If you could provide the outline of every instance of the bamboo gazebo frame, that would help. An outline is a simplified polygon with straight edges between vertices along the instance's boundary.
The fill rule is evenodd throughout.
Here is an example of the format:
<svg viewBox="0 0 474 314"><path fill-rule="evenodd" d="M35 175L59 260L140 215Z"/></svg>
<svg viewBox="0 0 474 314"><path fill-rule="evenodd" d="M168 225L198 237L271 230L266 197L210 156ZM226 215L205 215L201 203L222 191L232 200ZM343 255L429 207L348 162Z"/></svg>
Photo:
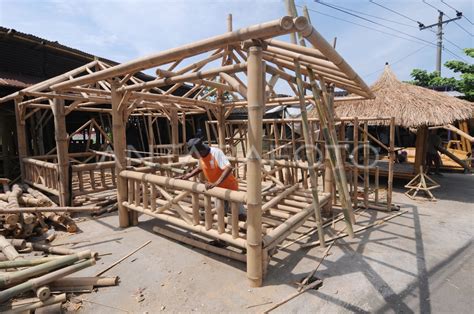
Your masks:
<svg viewBox="0 0 474 314"><path fill-rule="evenodd" d="M58 192L61 203L66 203L70 195L68 136L65 130L65 116L72 111L101 112L110 114L112 118L114 172L112 181L116 182L120 227L138 224L138 213L156 217L160 223L159 232L184 242L247 262L247 276L252 286L261 286L270 252L309 217L314 214L321 245L325 245L320 208L327 205L330 195L317 190L317 170L323 165L317 162L311 149L306 150L307 161L303 162L275 160L285 168L304 169L310 177L307 189L296 181L282 193L282 187L272 187L270 177L261 166L268 162L262 156L262 113L265 105L275 103L298 103L302 110L303 139L308 148L314 141L310 132L305 103L308 98L313 101L320 115L320 125L328 154L328 161L338 192L347 226L346 231L351 237L354 219L343 160L337 147L338 141L330 109L334 100L334 87L344 89L362 98L374 97L370 90L354 71L323 37L302 17L294 18L286 16L281 19L232 31L230 25L227 33L114 66L96 61L3 98L0 101L14 100L17 115L18 139L22 173L24 180L26 175L25 159L27 155L25 120L37 110L46 109L53 111L57 146L56 161L52 166L59 183ZM126 153L125 125L132 114L167 115L172 123L173 155L178 156L177 121L179 116L200 113L216 117L219 147L225 149L225 122L233 109L240 106L248 109L247 150L246 163L247 175L238 192L216 187L207 191L202 183L172 179L173 173L182 172L190 163L175 161L169 163L143 160L143 168L127 169L131 162ZM314 47L304 47L273 39L278 36L298 32ZM203 237L223 240L230 246L226 249L219 249L205 244L194 237ZM136 72L153 68L158 76L155 80L144 82L133 76ZM288 85L295 95L281 99L276 91L279 82ZM227 217L222 207L214 207L212 197L229 202L232 211ZM246 203L248 221L239 223L237 215L239 203ZM185 84L191 88L182 96L173 96L172 92ZM39 171L37 163L32 171ZM182 231L192 233L183 236ZM85 168L94 167L84 163Z"/></svg>

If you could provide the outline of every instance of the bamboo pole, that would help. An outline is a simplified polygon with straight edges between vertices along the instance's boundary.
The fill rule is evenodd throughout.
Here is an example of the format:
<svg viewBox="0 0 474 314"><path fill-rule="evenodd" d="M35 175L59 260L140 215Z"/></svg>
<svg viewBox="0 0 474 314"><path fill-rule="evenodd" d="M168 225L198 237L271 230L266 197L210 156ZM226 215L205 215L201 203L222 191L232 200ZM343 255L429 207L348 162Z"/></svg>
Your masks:
<svg viewBox="0 0 474 314"><path fill-rule="evenodd" d="M15 283L24 281L30 278L35 277L42 274L47 273L52 271L72 264L83 259L88 259L92 257L92 254L90 250L85 251L70 255L59 258L40 264L24 269L14 272L10 272L6 273L0 277L0 287L4 287Z"/></svg>
<svg viewBox="0 0 474 314"><path fill-rule="evenodd" d="M379 168L377 165L375 168L375 182L374 199L375 205L378 205L379 197Z"/></svg>
<svg viewBox="0 0 474 314"><path fill-rule="evenodd" d="M59 177L59 202L61 206L69 206L71 202L71 193L69 166L68 145L69 147L68 135L66 130L64 104L64 100L56 98L52 102L52 110L54 118L55 138L58 163L57 161L57 169Z"/></svg>
<svg viewBox="0 0 474 314"><path fill-rule="evenodd" d="M364 205L366 209L368 208L369 204L369 187L370 183L369 170L369 152L368 131L368 122L365 122L364 125L364 135L363 133L364 145L363 155L364 161Z"/></svg>
<svg viewBox="0 0 474 314"><path fill-rule="evenodd" d="M92 266L96 263L94 259L87 259L76 264L54 271L40 277L34 278L7 289L0 291L0 304L14 297L19 294L36 288L47 284L59 278L63 277L72 273L88 267Z"/></svg>
<svg viewBox="0 0 474 314"><path fill-rule="evenodd" d="M171 111L170 109L171 116L170 114L171 120L170 118L171 128L171 135L172 153L174 157L180 156L179 155L179 125L178 114L176 109L172 109Z"/></svg>
<svg viewBox="0 0 474 314"><path fill-rule="evenodd" d="M33 266L41 264L60 258L62 256L51 256L49 257L43 257L32 259L20 259L12 261L4 261L0 262L0 269L16 268Z"/></svg>
<svg viewBox="0 0 474 314"><path fill-rule="evenodd" d="M180 59L206 52L221 47L221 46L256 38L269 38L288 33L294 31L296 24L291 17L285 16L280 19L252 26L206 39L202 40L177 48L172 49L117 65L85 76L80 77L61 83L52 85L51 89L63 89L105 79L139 71L171 62ZM298 24L303 27L308 25L307 20L299 18Z"/></svg>
<svg viewBox="0 0 474 314"><path fill-rule="evenodd" d="M100 208L99 206L95 206L89 207L83 206L85 207L21 207L9 210L4 209L0 209L0 214L5 213L32 213L53 212L58 212L62 213L67 212L89 212L99 210Z"/></svg>
<svg viewBox="0 0 474 314"><path fill-rule="evenodd" d="M249 119L248 129L247 182L247 256L247 277L252 287L258 287L262 285L263 278L262 257L262 208L261 185L261 165L262 143L262 122L264 102L264 86L265 82L264 75L264 64L262 58L262 48L256 45L249 47L248 54L248 111Z"/></svg>
<svg viewBox="0 0 474 314"><path fill-rule="evenodd" d="M345 174L344 166L338 146L337 138L333 129L329 129L327 117L328 117L327 109L324 105L324 97L319 96L321 92L317 87L314 74L309 68L308 72L317 111L320 118L321 127L326 143L330 157L331 166L338 190L340 199L343 209L347 228L347 232L352 239L353 235L352 222L354 222L354 218L347 185L347 180ZM325 84L321 84L322 88Z"/></svg>
<svg viewBox="0 0 474 314"><path fill-rule="evenodd" d="M222 188L216 187L207 191L204 184L190 181L177 179L151 174L147 174L139 172L127 170L124 170L119 174L124 178L136 180L145 181L161 186L165 186L169 188L180 190L185 190L222 199L235 202L246 202L246 196L245 192L238 191L234 191Z"/></svg>
<svg viewBox="0 0 474 314"><path fill-rule="evenodd" d="M98 277L114 267L129 257L134 254L138 251L152 242L150 239L149 241L148 241L144 243L140 246L115 262L110 265L101 271L96 274L95 277Z"/></svg>
<svg viewBox="0 0 474 314"><path fill-rule="evenodd" d="M217 100L221 105L217 110L217 118L218 138L218 145L220 149L224 152L225 152L226 144L226 140L225 142L226 137L225 130L225 113L224 108L222 105L222 99L220 98Z"/></svg>
<svg viewBox="0 0 474 314"><path fill-rule="evenodd" d="M25 178L25 170L23 160L23 158L27 157L28 152L27 145L26 131L25 129L26 125L26 121L22 117L22 108L19 107L18 103L21 99L15 99L15 105L14 103L15 108L16 128L17 138L18 150L18 154L20 166L22 180L26 179Z"/></svg>
<svg viewBox="0 0 474 314"><path fill-rule="evenodd" d="M115 173L119 175L121 171L126 169L126 154L125 156L126 142L125 125L127 120L124 106L119 106L122 100L123 94L117 92L118 84L114 81L111 87L112 107L112 127L114 144L115 166ZM128 227L130 223L128 210L121 204L127 198L127 184L125 179L121 176L117 176L117 198L119 217L119 226L123 228Z"/></svg>
<svg viewBox="0 0 474 314"><path fill-rule="evenodd" d="M58 295L54 295L49 298L48 299L43 301L39 300L37 302L26 304L22 304L18 306L14 306L9 310L5 310L5 312L3 312L3 307L2 309L2 313L6 314L21 313L28 313L32 310L39 309L53 304L65 302L66 300L66 293L65 293Z"/></svg>
<svg viewBox="0 0 474 314"><path fill-rule="evenodd" d="M304 37L326 57L336 65L348 78L357 83L363 91L357 92L358 95L363 96L370 98L374 98L375 97L371 90L366 84L357 74L352 68L326 40L321 36L317 30L308 23L302 27L301 32Z"/></svg>
<svg viewBox="0 0 474 314"><path fill-rule="evenodd" d="M100 287L115 286L119 283L119 279L118 275L113 277L69 277L61 278L51 283L50 285L52 288L59 287L87 286Z"/></svg>
<svg viewBox="0 0 474 314"><path fill-rule="evenodd" d="M212 253L220 255L240 261L245 263L246 259L245 254L240 254L223 248L219 248L215 246L194 239L189 236L180 235L166 229L155 226L153 229L154 232L177 241L183 242L184 243Z"/></svg>
<svg viewBox="0 0 474 314"><path fill-rule="evenodd" d="M387 191L387 211L391 211L392 196L393 184L393 175L395 159L394 141L395 125L395 119L393 116L390 121L390 126L389 143L390 149L388 178L387 181L388 181L387 186L388 184Z"/></svg>
<svg viewBox="0 0 474 314"><path fill-rule="evenodd" d="M353 207L357 208L358 204L358 174L359 170L358 165L358 157L359 135L359 121L357 117L355 117L353 123L353 153L352 151L353 159L353 183L354 189L352 199L353 197Z"/></svg>
<svg viewBox="0 0 474 314"><path fill-rule="evenodd" d="M299 62L295 60L296 71L295 73L298 84L298 95L300 95L300 106L302 122L302 129L305 143L305 147L308 163L308 168L310 177L311 187L311 193L313 201L313 205L316 223L318 228L318 235L323 247L325 242L324 237L324 231L322 227L322 222L320 205L318 193L317 188L317 175L314 167L315 163L315 158L314 154L313 145L310 134L307 114L306 105L304 98L303 99L304 92L302 84L302 79L301 75Z"/></svg>
<svg viewBox="0 0 474 314"><path fill-rule="evenodd" d="M23 258L22 256L18 254L18 253L10 242L6 240L4 236L0 235L0 251L3 252L6 257L11 261L15 261L15 260ZM4 275L0 276L0 280L4 277L2 276Z"/></svg>
<svg viewBox="0 0 474 314"><path fill-rule="evenodd" d="M407 213L409 211L401 211L397 213L386 217L368 225L359 228L355 230L354 229L354 233L358 233L365 230L384 223L394 218L403 214ZM305 248L314 246L318 246L320 244L319 241L314 241L309 243L301 244L300 246L301 248ZM348 234L347 233L343 233L341 234L336 236L332 238L327 240L327 242L332 242L338 239L348 236Z"/></svg>

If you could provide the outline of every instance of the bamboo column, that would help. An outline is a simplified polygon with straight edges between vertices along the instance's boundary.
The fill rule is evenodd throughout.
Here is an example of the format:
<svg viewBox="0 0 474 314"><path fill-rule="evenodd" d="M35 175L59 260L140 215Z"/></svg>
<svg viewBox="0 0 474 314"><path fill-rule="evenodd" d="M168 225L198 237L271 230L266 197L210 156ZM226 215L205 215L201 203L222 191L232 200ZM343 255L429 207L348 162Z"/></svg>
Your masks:
<svg viewBox="0 0 474 314"><path fill-rule="evenodd" d="M148 144L150 156L152 157L151 161L153 162L155 139L154 134L153 121L153 117L154 116L150 115L146 118L148 118Z"/></svg>
<svg viewBox="0 0 474 314"><path fill-rule="evenodd" d="M369 205L369 186L370 182L369 171L369 149L368 128L368 121L365 121L364 126L364 132L363 136L364 142L363 150L364 164L364 207L367 209Z"/></svg>
<svg viewBox="0 0 474 314"><path fill-rule="evenodd" d="M218 136L218 145L220 149L224 152L225 152L225 147L226 145L225 140L226 136L225 131L225 115L224 108L222 103L222 99L220 97L220 101L219 99L218 102L221 106L218 108L217 112L217 116Z"/></svg>
<svg viewBox="0 0 474 314"><path fill-rule="evenodd" d="M25 121L22 117L21 113L21 109L19 107L18 103L22 101L22 98L15 99L15 107L16 127L17 131L18 151L19 161L21 172L21 177L23 181L25 177L25 171L24 167L23 158L27 157L27 144L25 126Z"/></svg>
<svg viewBox="0 0 474 314"><path fill-rule="evenodd" d="M415 147L416 145L415 156L414 168L413 172L414 174L418 172L420 168L420 166L425 166L426 154L425 145L427 141L429 132L427 126L422 126L417 129L416 140Z"/></svg>
<svg viewBox="0 0 474 314"><path fill-rule="evenodd" d="M264 64L262 60L262 47L253 45L249 48L247 72L248 71L248 146L247 165L248 170L247 183L247 276L252 287L258 287L262 285L263 276L262 253L262 220L261 169L262 139L262 120L263 116L265 83L264 72Z"/></svg>
<svg viewBox="0 0 474 314"><path fill-rule="evenodd" d="M123 228L128 227L130 223L129 220L129 214L127 208L123 206L123 202L127 200L127 184L126 179L119 175L121 171L126 169L126 133L125 129L126 121L126 106L120 106L123 95L122 93L117 92L118 82L113 82L111 89L112 117L113 144L115 157L115 170L117 181L117 200L119 219L119 226Z"/></svg>
<svg viewBox="0 0 474 314"><path fill-rule="evenodd" d="M395 123L395 119L393 116L390 121L389 145L390 152L389 153L389 167L388 174L387 201L388 211L391 211L392 196L393 184L393 175L395 158L394 143Z"/></svg>
<svg viewBox="0 0 474 314"><path fill-rule="evenodd" d="M353 184L354 188L353 197L353 207L357 208L358 204L358 179L359 173L358 163L359 157L358 157L359 135L359 122L358 117L354 117L353 128L353 153L352 151L353 159Z"/></svg>
<svg viewBox="0 0 474 314"><path fill-rule="evenodd" d="M186 120L186 115L184 111L182 113L182 143L184 144L188 143L187 142L187 137ZM186 145L184 147L184 149L186 149Z"/></svg>
<svg viewBox="0 0 474 314"><path fill-rule="evenodd" d="M68 140L68 136L66 128L64 101L63 99L55 98L52 102L52 108L54 119L55 135L56 147L58 162L59 188L59 200L60 206L67 206L71 205L71 194L69 181L70 177L69 171Z"/></svg>
<svg viewBox="0 0 474 314"><path fill-rule="evenodd" d="M178 157L179 155L179 146L178 148L179 140L179 125L178 114L176 109L172 109L171 112L171 122L170 120L171 126L171 137L172 151L173 157Z"/></svg>

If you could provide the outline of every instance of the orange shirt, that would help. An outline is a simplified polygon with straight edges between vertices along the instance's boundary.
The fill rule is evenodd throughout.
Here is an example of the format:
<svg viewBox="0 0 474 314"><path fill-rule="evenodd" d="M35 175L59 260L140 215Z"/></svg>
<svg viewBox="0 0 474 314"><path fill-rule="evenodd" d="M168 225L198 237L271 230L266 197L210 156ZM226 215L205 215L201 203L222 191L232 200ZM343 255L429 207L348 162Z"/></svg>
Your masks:
<svg viewBox="0 0 474 314"><path fill-rule="evenodd" d="M211 147L208 155L199 159L201 168L207 180L212 183L216 182L221 176L225 168L231 164L225 155L221 150L217 148ZM234 175L231 172L227 177L218 187L224 188L232 190L238 190L238 182Z"/></svg>

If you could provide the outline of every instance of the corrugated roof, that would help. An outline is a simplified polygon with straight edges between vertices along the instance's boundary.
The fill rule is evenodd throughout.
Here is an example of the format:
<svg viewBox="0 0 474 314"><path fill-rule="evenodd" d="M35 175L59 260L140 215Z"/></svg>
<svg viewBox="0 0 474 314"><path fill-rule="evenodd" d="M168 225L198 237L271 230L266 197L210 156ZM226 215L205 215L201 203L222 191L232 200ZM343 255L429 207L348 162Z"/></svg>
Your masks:
<svg viewBox="0 0 474 314"><path fill-rule="evenodd" d="M119 63L114 61L93 55L89 53L61 44L57 41L52 41L30 34L17 31L13 29L0 26L0 41L7 43L9 39L13 41L21 41L35 44L43 48L49 49L53 51L58 52L66 56L72 57L80 63L84 64L95 59L100 60L110 65L116 65ZM0 85L7 86L25 87L38 82L30 79L24 75L18 74L13 71L3 69L4 72L0 74ZM154 77L141 72L134 74L139 78L145 81L147 81L155 78ZM48 77L42 77L39 81L43 80ZM7 56L10 58L14 58L14 56ZM63 68L60 72L66 71ZM26 55L22 57L27 57ZM84 60L80 62L79 60Z"/></svg>
<svg viewBox="0 0 474 314"><path fill-rule="evenodd" d="M41 78L19 74L4 72L0 71L0 86L5 86L18 88L22 89L42 81L44 79L42 78Z"/></svg>

